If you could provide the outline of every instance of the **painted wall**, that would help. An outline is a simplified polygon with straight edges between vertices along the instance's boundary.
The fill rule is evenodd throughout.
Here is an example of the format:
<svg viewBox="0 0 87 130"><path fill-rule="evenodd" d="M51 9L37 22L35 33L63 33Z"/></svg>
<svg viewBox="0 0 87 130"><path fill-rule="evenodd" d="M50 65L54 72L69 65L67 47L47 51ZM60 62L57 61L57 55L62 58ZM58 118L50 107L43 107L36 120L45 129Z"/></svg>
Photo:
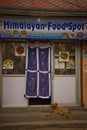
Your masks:
<svg viewBox="0 0 87 130"><path fill-rule="evenodd" d="M22 107L23 105L23 107L28 105L28 100L24 97L25 91L25 77L3 77L2 80L2 87L3 85L2 90L2 107Z"/></svg>
<svg viewBox="0 0 87 130"><path fill-rule="evenodd" d="M75 85L76 87L75 82L75 77L63 77L65 76L61 77L56 76L55 78L54 76L54 84L53 91L54 101L58 103L58 104L62 104L65 105L63 104L67 105L65 104L74 105L76 104L76 92Z"/></svg>

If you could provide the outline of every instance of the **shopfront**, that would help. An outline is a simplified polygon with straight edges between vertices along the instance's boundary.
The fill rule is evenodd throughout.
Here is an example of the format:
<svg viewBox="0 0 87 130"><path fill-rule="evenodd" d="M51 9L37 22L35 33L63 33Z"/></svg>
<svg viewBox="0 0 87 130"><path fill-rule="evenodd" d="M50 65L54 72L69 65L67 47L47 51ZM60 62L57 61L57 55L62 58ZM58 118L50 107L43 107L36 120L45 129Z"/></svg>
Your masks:
<svg viewBox="0 0 87 130"><path fill-rule="evenodd" d="M0 55L2 63L1 64L2 72L1 70L2 82L2 107L15 107L33 105L48 105L54 101L61 105L74 106L80 106L86 103L86 94L85 90L86 82L84 86L84 77L83 68L85 65L85 73L86 71L86 62L84 63L84 56L86 59L86 51L87 29L87 24L86 19L78 18L64 18L54 17L56 18L48 17L39 17L41 18L33 17L1 17L0 28L0 38L1 36L0 45L0 51L1 51Z"/></svg>

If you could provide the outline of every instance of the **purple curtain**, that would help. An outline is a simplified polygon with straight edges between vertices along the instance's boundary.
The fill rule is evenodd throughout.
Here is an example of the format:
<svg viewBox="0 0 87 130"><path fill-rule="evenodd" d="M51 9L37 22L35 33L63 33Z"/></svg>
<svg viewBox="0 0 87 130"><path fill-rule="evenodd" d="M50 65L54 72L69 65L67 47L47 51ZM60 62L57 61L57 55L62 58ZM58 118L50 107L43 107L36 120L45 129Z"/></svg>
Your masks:
<svg viewBox="0 0 87 130"><path fill-rule="evenodd" d="M28 48L28 52L27 61L27 69L32 70L37 70L37 61L36 48Z"/></svg>
<svg viewBox="0 0 87 130"><path fill-rule="evenodd" d="M50 48L37 48L39 47L32 48L28 47L27 59L26 62L27 60L26 73L26 95L24 96L29 97L33 97L48 98L50 97Z"/></svg>
<svg viewBox="0 0 87 130"><path fill-rule="evenodd" d="M49 74L47 73L39 73L39 97L46 98L44 97L49 97Z"/></svg>
<svg viewBox="0 0 87 130"><path fill-rule="evenodd" d="M47 48L41 49L43 48L39 48L39 70L42 71L48 71L48 67L49 63L47 62L49 62L48 57L49 59L48 55L49 49Z"/></svg>
<svg viewBox="0 0 87 130"><path fill-rule="evenodd" d="M26 87L27 85L26 90L26 96L36 97L37 95L37 73L35 72L27 72Z"/></svg>

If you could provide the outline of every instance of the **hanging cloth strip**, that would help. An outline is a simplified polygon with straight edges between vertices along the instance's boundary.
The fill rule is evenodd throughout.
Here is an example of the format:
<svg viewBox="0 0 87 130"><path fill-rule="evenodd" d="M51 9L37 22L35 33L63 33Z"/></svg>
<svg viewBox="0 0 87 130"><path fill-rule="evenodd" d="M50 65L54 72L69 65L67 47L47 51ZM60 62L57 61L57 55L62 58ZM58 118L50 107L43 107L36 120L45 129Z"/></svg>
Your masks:
<svg viewBox="0 0 87 130"><path fill-rule="evenodd" d="M51 89L50 85L51 87L50 82L50 47L45 48L35 47L34 48L28 47L27 53L26 66L26 92L25 97L30 98L34 97L45 98L49 98L50 96L50 87Z"/></svg>

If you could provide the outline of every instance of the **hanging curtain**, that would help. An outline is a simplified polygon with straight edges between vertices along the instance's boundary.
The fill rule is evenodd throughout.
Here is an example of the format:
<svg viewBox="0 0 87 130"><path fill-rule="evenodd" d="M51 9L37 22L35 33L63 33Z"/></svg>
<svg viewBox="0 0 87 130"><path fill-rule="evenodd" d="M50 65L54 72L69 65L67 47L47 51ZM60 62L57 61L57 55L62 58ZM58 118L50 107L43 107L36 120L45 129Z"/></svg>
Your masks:
<svg viewBox="0 0 87 130"><path fill-rule="evenodd" d="M48 98L50 95L50 48L39 48L39 97L44 98Z"/></svg>
<svg viewBox="0 0 87 130"><path fill-rule="evenodd" d="M25 96L29 98L36 97L45 98L49 98L50 96L50 49L49 47L45 48L35 47L34 48L28 47L27 55L26 66L26 92Z"/></svg>

